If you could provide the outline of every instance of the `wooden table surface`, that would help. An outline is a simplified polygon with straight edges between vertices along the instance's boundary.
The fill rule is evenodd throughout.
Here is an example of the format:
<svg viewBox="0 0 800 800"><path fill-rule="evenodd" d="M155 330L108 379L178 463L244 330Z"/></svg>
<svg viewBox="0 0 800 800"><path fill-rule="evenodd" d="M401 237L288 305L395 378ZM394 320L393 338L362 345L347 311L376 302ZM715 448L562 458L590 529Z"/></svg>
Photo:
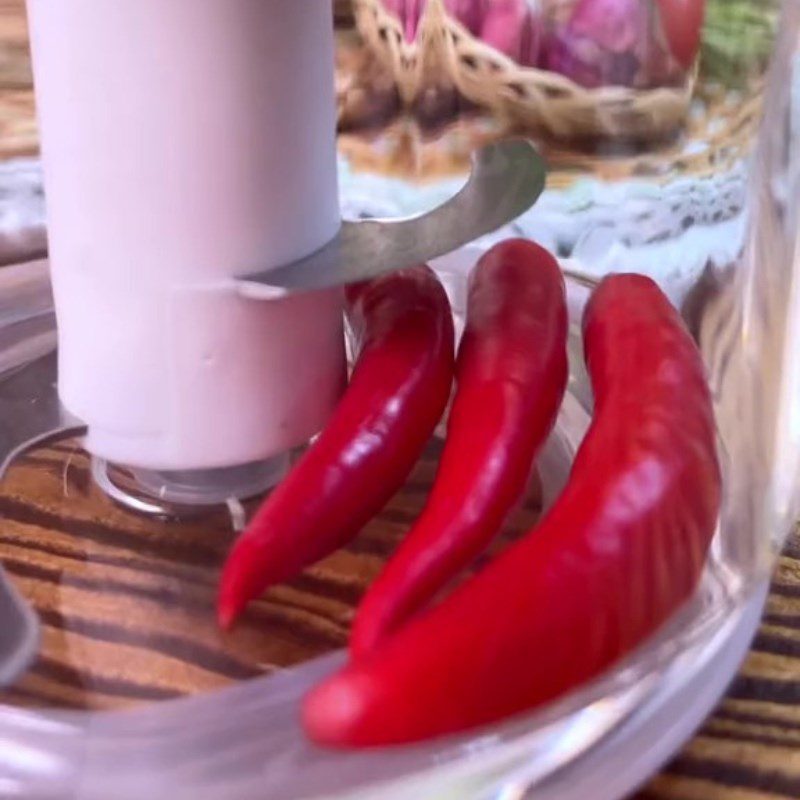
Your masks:
<svg viewBox="0 0 800 800"><path fill-rule="evenodd" d="M46 640L55 654L64 635L65 621L58 608L48 606L52 598L79 597L92 583L83 571L102 568L104 585L114 587L111 596L124 603L126 578L133 596L160 606L158 580L175 580L177 574L159 560L187 554L185 570L195 584L204 580L203 552L213 560L227 543L223 535L216 545L194 546L202 532L189 526L179 542L173 532L138 540L133 548L137 560L127 561L131 536L143 536L153 527L148 523L135 532L91 487L86 464L65 445L38 452L15 471L0 491L0 553L17 580L44 613ZM775 800L800 797L800 539L792 540L780 561L764 621L750 654L719 709L673 763L638 795L637 800ZM375 551L391 545L417 503L413 481L357 548L269 598L253 619L253 625L270 624L281 644L279 660L270 649L261 653L262 661L296 661L338 644L361 583L372 573ZM37 146L22 0L0 0L0 158L35 154ZM250 652L247 628L223 659L203 639L201 625L195 631L199 641L186 643L165 631L158 654L163 685L155 688L153 699L179 692L183 681L211 688L217 682L253 673L237 656L237 646ZM83 690L75 670L50 657L18 692L17 702L34 702L44 697L74 705L77 690ZM83 629L68 632L82 645L96 670L114 637L114 624L88 618ZM131 691L124 675L102 679L109 705ZM128 643L132 666L147 655L134 643ZM338 569L361 576L358 581L332 580ZM416 480L427 480L428 461L421 463ZM328 611L322 615L318 597L327 595ZM73 500L64 504L64 490L71 488ZM121 613L112 606L92 613ZM81 516L88 502L93 510L89 517ZM146 578L135 578L141 568L147 572Z"/></svg>

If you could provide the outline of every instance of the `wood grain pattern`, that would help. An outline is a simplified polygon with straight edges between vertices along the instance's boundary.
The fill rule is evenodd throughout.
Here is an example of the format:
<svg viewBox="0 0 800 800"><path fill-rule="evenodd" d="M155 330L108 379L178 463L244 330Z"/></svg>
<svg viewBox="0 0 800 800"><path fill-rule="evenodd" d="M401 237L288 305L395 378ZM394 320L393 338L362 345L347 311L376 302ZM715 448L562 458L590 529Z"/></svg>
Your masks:
<svg viewBox="0 0 800 800"><path fill-rule="evenodd" d="M250 609L243 623L231 635L218 632L213 618L217 573L234 536L228 516L220 510L195 521L162 521L135 516L115 506L90 480L88 457L71 442L36 450L13 466L0 492L0 558L20 590L33 602L45 627L40 658L23 680L0 701L92 709L113 708L209 690L303 661L344 645L352 612L363 591L421 509L437 464L439 445L433 442L405 487L355 542L287 585L276 587ZM518 511L496 548L528 528L537 519L538 489L534 486L529 502Z"/></svg>
<svg viewBox="0 0 800 800"><path fill-rule="evenodd" d="M31 82L31 68L28 47L28 30L25 17L23 0L0 0L0 85L4 88L30 88Z"/></svg>
<svg viewBox="0 0 800 800"><path fill-rule="evenodd" d="M384 525L371 527L353 548L337 555L292 584L275 589L253 607L242 625L229 635L221 635L214 624L213 603L218 569L234 535L227 517L221 512L198 521L167 522L131 516L108 501L90 480L88 458L67 443L35 452L11 471L0 499L0 514L5 518L0 543L3 562L22 591L34 602L45 626L42 657L19 686L26 704L55 703L86 708L107 708L206 690L310 658L343 644L353 603L380 564L380 555L397 539L421 492L412 490L388 509ZM416 481L421 488L425 477L423 465Z"/></svg>
<svg viewBox="0 0 800 800"><path fill-rule="evenodd" d="M118 709L211 690L317 656L344 645L355 604L420 509L435 471L441 445L432 443L404 488L353 543L285 585L274 588L248 612L242 624L231 634L220 634L213 620L213 600L220 563L234 536L226 514L218 512L197 520L161 521L135 516L115 506L92 484L87 456L70 441L35 450L13 467L0 490L0 556L15 582L36 607L44 626L41 655L30 671L10 690L0 693L0 702L32 707ZM800 797L800 538L791 541L778 567L764 622L748 659L719 709L671 767L640 794L638 800L775 800ZM535 521L539 504L538 485L533 485L528 501L517 513L487 559Z"/></svg>
<svg viewBox="0 0 800 800"><path fill-rule="evenodd" d="M24 0L0 0L0 159L36 154L38 147L38 140L28 44L28 33L24 9Z"/></svg>
<svg viewBox="0 0 800 800"><path fill-rule="evenodd" d="M697 736L665 773L656 779L636 800L784 800L800 797L800 538L796 535L788 544L777 567L763 623L757 635L751 652L722 703Z"/></svg>

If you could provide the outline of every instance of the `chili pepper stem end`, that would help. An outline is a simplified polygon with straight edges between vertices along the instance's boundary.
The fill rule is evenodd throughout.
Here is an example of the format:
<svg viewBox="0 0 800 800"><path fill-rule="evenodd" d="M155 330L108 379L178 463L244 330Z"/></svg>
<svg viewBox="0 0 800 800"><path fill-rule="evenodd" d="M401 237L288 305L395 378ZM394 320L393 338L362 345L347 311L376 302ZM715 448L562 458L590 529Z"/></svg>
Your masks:
<svg viewBox="0 0 800 800"><path fill-rule="evenodd" d="M246 606L246 603L239 602L233 597L224 595L219 597L217 608L217 621L220 628L224 631L228 631L232 629Z"/></svg>
<svg viewBox="0 0 800 800"><path fill-rule="evenodd" d="M356 727L363 711L364 692L350 681L343 679L338 673L310 692L302 703L302 719L303 727L314 742L320 745L332 747L343 747L348 740L348 733Z"/></svg>

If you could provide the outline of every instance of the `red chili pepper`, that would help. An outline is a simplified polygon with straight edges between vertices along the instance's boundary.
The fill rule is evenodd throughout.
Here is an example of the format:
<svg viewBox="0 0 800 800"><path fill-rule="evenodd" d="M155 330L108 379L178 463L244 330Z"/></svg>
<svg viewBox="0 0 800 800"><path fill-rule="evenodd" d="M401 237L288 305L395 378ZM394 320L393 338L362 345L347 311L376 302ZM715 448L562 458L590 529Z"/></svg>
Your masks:
<svg viewBox="0 0 800 800"><path fill-rule="evenodd" d="M456 372L458 389L450 412L446 442L431 495L419 520L364 599L356 617L350 647L355 658L365 655L427 602L478 555L499 530L509 512L526 488L533 460L552 429L562 400L568 376L566 345L568 323L564 283L558 264L546 250L526 240L510 240L494 247L479 262L471 278L466 328L459 350Z"/></svg>
<svg viewBox="0 0 800 800"><path fill-rule="evenodd" d="M589 304L584 321L585 351L596 398L595 419L577 455L567 487L539 526L441 604L408 625L369 658L353 663L312 692L304 704L304 726L314 741L339 746L369 746L408 742L480 726L549 701L603 672L665 622L696 588L716 523L720 499L720 476L715 448L715 426L701 358L675 310L653 282L639 275L624 275L605 278Z"/></svg>
<svg viewBox="0 0 800 800"><path fill-rule="evenodd" d="M429 267L418 267L394 273L348 290L351 324L360 333L361 349L350 383L329 424L283 482L275 489L235 545L225 565L219 593L218 618L223 627L230 626L249 601L261 594L266 588L294 576L305 567L345 544L378 512L403 483L440 418L449 398L453 376L454 336L452 315L445 291Z"/></svg>

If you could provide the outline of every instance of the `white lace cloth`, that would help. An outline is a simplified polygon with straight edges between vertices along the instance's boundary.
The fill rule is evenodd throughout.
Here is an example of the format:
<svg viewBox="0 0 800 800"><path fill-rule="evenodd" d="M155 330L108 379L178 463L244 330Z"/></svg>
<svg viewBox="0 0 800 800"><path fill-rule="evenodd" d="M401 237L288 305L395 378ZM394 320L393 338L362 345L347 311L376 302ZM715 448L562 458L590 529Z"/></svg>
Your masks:
<svg viewBox="0 0 800 800"><path fill-rule="evenodd" d="M46 248L45 209L41 170L38 160L30 159L21 159L0 163L0 264L12 263L42 253Z"/></svg>
<svg viewBox="0 0 800 800"><path fill-rule="evenodd" d="M733 262L741 251L745 234L745 202L748 166L743 163L728 172L703 179L682 178L664 186L641 180L607 183L588 178L578 181L566 190L545 192L534 208L513 224L487 238L484 244L513 234L532 237L564 258L569 258L588 274L601 275L611 271L637 270L658 279L677 302L696 281L707 265L724 266ZM27 159L0 164L0 264L22 260L43 251L46 245L44 199L39 161ZM343 214L346 218L413 215L434 207L459 189L464 179L452 179L421 185L369 173L353 172L345 162L340 163L340 190Z"/></svg>
<svg viewBox="0 0 800 800"><path fill-rule="evenodd" d="M581 179L565 190L546 190L535 206L512 225L483 239L484 244L512 235L524 235L540 242L581 271L596 277L614 271L638 271L657 279L674 301L680 303L708 266L721 267L734 263L742 251L746 233L746 191L749 166L743 162L726 172L707 178L681 178L663 186L639 179L609 183L589 178ZM376 216L402 216L420 213L438 205L462 186L462 178L425 185L350 170L346 164L340 166L340 190L343 212L349 218Z"/></svg>

